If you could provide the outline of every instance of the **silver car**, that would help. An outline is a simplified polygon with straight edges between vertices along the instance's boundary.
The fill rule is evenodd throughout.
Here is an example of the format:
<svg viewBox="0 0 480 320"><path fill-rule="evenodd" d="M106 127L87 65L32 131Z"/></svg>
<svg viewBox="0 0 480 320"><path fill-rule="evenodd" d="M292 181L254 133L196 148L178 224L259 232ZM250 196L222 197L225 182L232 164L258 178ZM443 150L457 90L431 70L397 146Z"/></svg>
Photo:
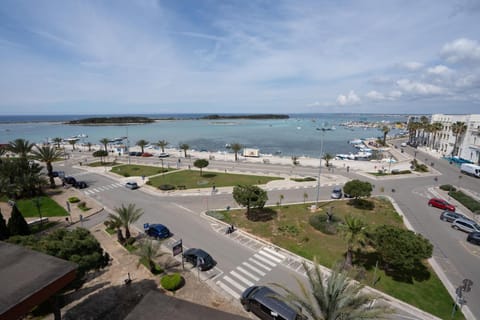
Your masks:
<svg viewBox="0 0 480 320"><path fill-rule="evenodd" d="M124 185L128 188L133 190L139 188L137 183L135 182L128 182Z"/></svg>
<svg viewBox="0 0 480 320"><path fill-rule="evenodd" d="M333 199L340 199L342 196L342 189L340 187L336 187L332 190L331 197Z"/></svg>
<svg viewBox="0 0 480 320"><path fill-rule="evenodd" d="M452 228L466 232L470 233L471 232L480 232L480 224L479 226L476 222L469 220L461 219L457 219L453 222L452 227Z"/></svg>

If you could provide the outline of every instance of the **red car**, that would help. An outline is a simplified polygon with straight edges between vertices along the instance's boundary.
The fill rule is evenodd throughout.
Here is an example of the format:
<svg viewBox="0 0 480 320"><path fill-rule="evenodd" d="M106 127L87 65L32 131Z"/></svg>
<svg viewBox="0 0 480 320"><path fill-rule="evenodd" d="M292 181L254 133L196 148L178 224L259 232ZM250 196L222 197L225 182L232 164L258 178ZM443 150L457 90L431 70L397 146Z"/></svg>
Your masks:
<svg viewBox="0 0 480 320"><path fill-rule="evenodd" d="M428 201L428 205L431 206L442 209L442 210L446 210L450 211L455 212L455 206L442 199L437 198L433 198Z"/></svg>
<svg viewBox="0 0 480 320"><path fill-rule="evenodd" d="M153 154L146 152L142 154L142 157L152 157L153 155Z"/></svg>

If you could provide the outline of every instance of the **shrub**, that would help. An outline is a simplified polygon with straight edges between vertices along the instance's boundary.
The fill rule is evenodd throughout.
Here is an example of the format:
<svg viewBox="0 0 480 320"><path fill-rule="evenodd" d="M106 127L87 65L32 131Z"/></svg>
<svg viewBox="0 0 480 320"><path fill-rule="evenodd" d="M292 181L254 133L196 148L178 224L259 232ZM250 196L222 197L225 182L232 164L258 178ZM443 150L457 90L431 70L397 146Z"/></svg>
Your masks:
<svg viewBox="0 0 480 320"><path fill-rule="evenodd" d="M461 203L471 211L474 212L480 210L480 202L467 195L461 191L452 191L448 193L450 194L449 195L454 198Z"/></svg>
<svg viewBox="0 0 480 320"><path fill-rule="evenodd" d="M372 201L364 199L353 199L349 201L348 204L353 205L355 208L365 210L372 210L375 208L375 204Z"/></svg>
<svg viewBox="0 0 480 320"><path fill-rule="evenodd" d="M123 176L126 177L130 177L130 174L128 173L123 173Z"/></svg>
<svg viewBox="0 0 480 320"><path fill-rule="evenodd" d="M333 216L330 222L327 222L327 216L324 214L318 214L310 217L309 222L312 227L319 231L326 234L330 234L332 235L337 233L338 231L337 227L339 222L340 222L340 219L335 216Z"/></svg>
<svg viewBox="0 0 480 320"><path fill-rule="evenodd" d="M150 180L145 183L148 185L152 185L151 181Z"/></svg>
<svg viewBox="0 0 480 320"><path fill-rule="evenodd" d="M175 273L173 274L166 275L161 278L160 282L163 288L169 291L175 291L182 287L184 283L184 279L179 273Z"/></svg>
<svg viewBox="0 0 480 320"><path fill-rule="evenodd" d="M86 202L84 201L80 201L82 202L79 202L77 206L78 206L79 209L83 211L87 211L91 209L86 206Z"/></svg>
<svg viewBox="0 0 480 320"><path fill-rule="evenodd" d="M176 189L175 188L175 186L173 185L167 184L163 184L159 186L158 185L158 189L165 191L172 190Z"/></svg>
<svg viewBox="0 0 480 320"><path fill-rule="evenodd" d="M290 179L296 182L305 182L316 181L316 179L312 177L307 177L303 178L298 178Z"/></svg>
<svg viewBox="0 0 480 320"><path fill-rule="evenodd" d="M75 203L80 202L80 199L77 197L71 197L67 199L69 200L68 201L71 203Z"/></svg>
<svg viewBox="0 0 480 320"><path fill-rule="evenodd" d="M125 246L129 245L133 245L135 243L136 239L132 237L131 237L127 239L126 240L124 244Z"/></svg>
<svg viewBox="0 0 480 320"><path fill-rule="evenodd" d="M441 185L439 188L442 190L447 191L451 191L455 192L456 190L457 189L453 186L449 184L444 184L446 185Z"/></svg>

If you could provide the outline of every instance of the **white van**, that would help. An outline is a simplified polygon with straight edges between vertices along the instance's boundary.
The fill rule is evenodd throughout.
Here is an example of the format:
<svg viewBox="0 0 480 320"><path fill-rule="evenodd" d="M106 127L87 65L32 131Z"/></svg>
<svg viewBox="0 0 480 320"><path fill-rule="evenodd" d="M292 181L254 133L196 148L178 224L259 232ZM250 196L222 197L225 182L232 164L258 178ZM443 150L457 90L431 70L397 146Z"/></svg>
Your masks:
<svg viewBox="0 0 480 320"><path fill-rule="evenodd" d="M472 164L468 164L464 163L465 164L461 164L460 170L462 173L474 176L478 178L480 178L480 166Z"/></svg>
<svg viewBox="0 0 480 320"><path fill-rule="evenodd" d="M470 233L471 232L480 232L480 225L473 221L459 218L454 221L452 225L452 228L466 232Z"/></svg>

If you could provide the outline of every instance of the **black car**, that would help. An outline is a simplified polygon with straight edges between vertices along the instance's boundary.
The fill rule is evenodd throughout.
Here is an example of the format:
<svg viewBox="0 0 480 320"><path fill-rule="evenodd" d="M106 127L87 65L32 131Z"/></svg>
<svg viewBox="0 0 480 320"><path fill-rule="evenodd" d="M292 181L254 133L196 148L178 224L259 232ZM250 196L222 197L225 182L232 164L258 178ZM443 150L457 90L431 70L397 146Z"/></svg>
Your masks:
<svg viewBox="0 0 480 320"><path fill-rule="evenodd" d="M136 156L136 152L132 151L133 152L129 152L129 156Z"/></svg>
<svg viewBox="0 0 480 320"><path fill-rule="evenodd" d="M461 219L472 220L460 213L450 211L446 210L448 211L443 211L440 216L440 218L442 221L446 221L451 223L457 219Z"/></svg>
<svg viewBox="0 0 480 320"><path fill-rule="evenodd" d="M77 181L73 186L78 189L83 189L88 187L87 183L83 181Z"/></svg>
<svg viewBox="0 0 480 320"><path fill-rule="evenodd" d="M63 180L65 184L75 185L77 182L75 178L70 176L68 176L63 179Z"/></svg>
<svg viewBox="0 0 480 320"><path fill-rule="evenodd" d="M183 258L194 266L199 268L202 271L208 270L212 268L216 265L216 263L213 259L208 253L201 249L194 248L190 248L183 253Z"/></svg>
<svg viewBox="0 0 480 320"><path fill-rule="evenodd" d="M141 152L137 152L136 151L135 156L140 157L144 154Z"/></svg>
<svg viewBox="0 0 480 320"><path fill-rule="evenodd" d="M474 243L472 244L480 245L480 232L471 232L467 237L467 242Z"/></svg>

